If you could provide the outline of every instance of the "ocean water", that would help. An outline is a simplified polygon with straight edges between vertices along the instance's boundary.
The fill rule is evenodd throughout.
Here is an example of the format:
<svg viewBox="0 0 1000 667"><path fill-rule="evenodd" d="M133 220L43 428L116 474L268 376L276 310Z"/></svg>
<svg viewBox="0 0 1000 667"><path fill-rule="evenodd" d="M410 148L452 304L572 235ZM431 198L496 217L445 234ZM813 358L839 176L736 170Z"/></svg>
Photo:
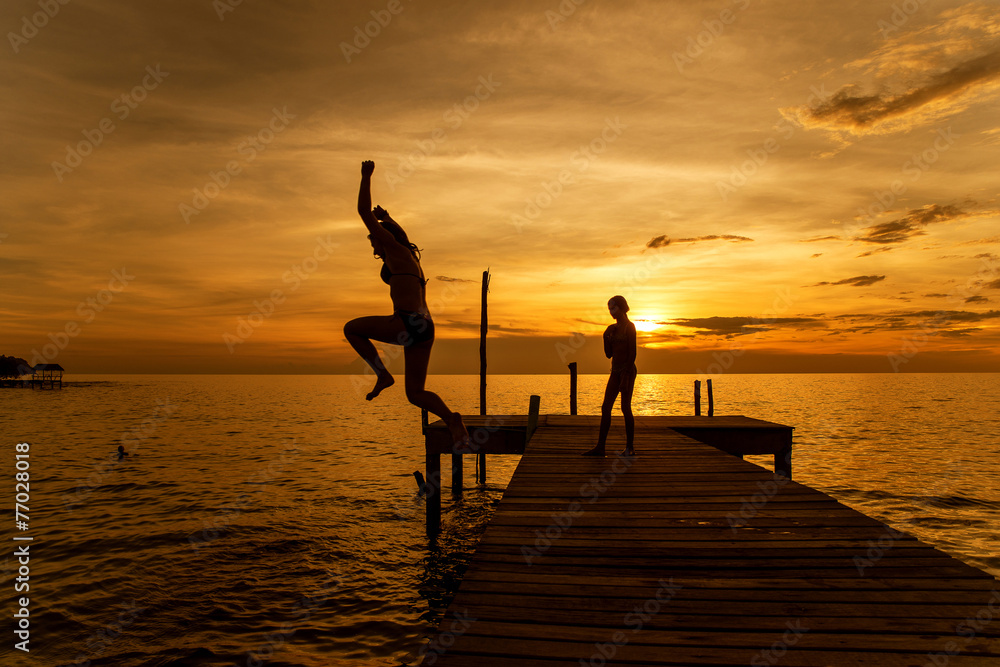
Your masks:
<svg viewBox="0 0 1000 667"><path fill-rule="evenodd" d="M443 534L428 544L413 472L424 467L418 410L406 403L400 383L369 404L362 398L368 387L347 376L71 376L61 391L0 389L0 445L7 470L8 508L15 502L16 444L27 441L30 483L26 528L20 531L8 511L7 546L0 559L8 587L19 577L15 548L29 546L28 590L6 596L30 598L29 655L14 649L10 631L0 649L0 665L413 665L459 584L477 541L519 458L490 456L486 487L474 487L473 458L466 457L466 492L457 500L444 490ZM1000 378L996 374L858 375L723 375L715 378L716 414L741 414L795 426L794 478L1000 577ZM568 376L500 376L489 378L488 398L491 414L525 413L530 393L542 396L542 413L568 413ZM641 375L633 404L637 414L691 414L693 375ZM431 376L427 385L462 413L478 413L478 376ZM598 413L606 376L580 376L579 413ZM120 443L132 454L120 461L114 453Z"/></svg>

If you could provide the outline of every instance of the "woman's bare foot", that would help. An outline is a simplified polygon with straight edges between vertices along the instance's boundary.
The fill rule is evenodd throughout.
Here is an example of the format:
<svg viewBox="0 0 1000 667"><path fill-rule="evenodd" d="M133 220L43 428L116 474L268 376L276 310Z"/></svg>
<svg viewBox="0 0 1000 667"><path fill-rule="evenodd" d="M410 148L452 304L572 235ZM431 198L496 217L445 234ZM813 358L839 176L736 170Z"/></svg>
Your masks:
<svg viewBox="0 0 1000 667"><path fill-rule="evenodd" d="M620 452L620 456L627 456L632 457L637 455L633 447L628 446Z"/></svg>
<svg viewBox="0 0 1000 667"><path fill-rule="evenodd" d="M586 456L598 456L602 457L606 455L604 446L599 445L585 452L581 455Z"/></svg>
<svg viewBox="0 0 1000 667"><path fill-rule="evenodd" d="M382 375L378 376L375 386L372 391L366 395L366 400L370 401L377 397L381 392L383 390L393 385L394 383L394 378L390 373L386 372Z"/></svg>
<svg viewBox="0 0 1000 667"><path fill-rule="evenodd" d="M452 436L456 449L468 448L470 444L470 438L461 416L458 412L452 412L447 424Z"/></svg>

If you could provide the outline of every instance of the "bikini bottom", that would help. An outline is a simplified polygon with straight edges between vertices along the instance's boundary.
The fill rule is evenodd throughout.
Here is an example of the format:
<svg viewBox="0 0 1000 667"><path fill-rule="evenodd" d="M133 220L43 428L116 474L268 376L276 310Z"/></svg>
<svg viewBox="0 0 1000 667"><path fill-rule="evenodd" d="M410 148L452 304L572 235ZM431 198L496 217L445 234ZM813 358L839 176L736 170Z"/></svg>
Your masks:
<svg viewBox="0 0 1000 667"><path fill-rule="evenodd" d="M403 310L395 310L394 315L402 319L405 333L400 335L399 340L400 345L407 347L433 341L435 333L434 324L430 317L420 312Z"/></svg>

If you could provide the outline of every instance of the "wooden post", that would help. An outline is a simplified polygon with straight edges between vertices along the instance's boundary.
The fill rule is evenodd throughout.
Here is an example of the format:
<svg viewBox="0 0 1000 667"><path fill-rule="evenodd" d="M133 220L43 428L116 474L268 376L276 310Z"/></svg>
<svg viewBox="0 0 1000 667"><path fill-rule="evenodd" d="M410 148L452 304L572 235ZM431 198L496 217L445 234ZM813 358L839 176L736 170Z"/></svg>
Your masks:
<svg viewBox="0 0 1000 667"><path fill-rule="evenodd" d="M792 473L791 458L792 450L790 445L774 455L774 466L775 472L785 477L790 480L792 479Z"/></svg>
<svg viewBox="0 0 1000 667"><path fill-rule="evenodd" d="M536 395L531 395L529 399L529 410L526 437L526 444L528 443L537 427L540 407L540 396Z"/></svg>
<svg viewBox="0 0 1000 667"><path fill-rule="evenodd" d="M451 453L451 487L453 495L461 495L463 490L463 467L462 454L456 453Z"/></svg>
<svg viewBox="0 0 1000 667"><path fill-rule="evenodd" d="M487 298L490 277L489 270L483 271L482 282L481 311L480 367L480 415L487 415L486 394L486 371L487 367L486 348L486 340L488 329ZM478 471L477 480L479 484L486 485L486 456L484 452L477 455Z"/></svg>
<svg viewBox="0 0 1000 667"><path fill-rule="evenodd" d="M577 362L573 362L568 365L570 373L570 415L577 415Z"/></svg>
<svg viewBox="0 0 1000 667"><path fill-rule="evenodd" d="M701 380L694 380L694 416L701 416Z"/></svg>
<svg viewBox="0 0 1000 667"><path fill-rule="evenodd" d="M707 378L706 383L707 387L708 409L708 416L713 418L714 414L714 400L713 393L712 380Z"/></svg>
<svg viewBox="0 0 1000 667"><path fill-rule="evenodd" d="M441 513L440 490L441 483L440 464L440 455L425 448L425 497L426 519L426 532L429 537L436 537L440 530L440 517Z"/></svg>

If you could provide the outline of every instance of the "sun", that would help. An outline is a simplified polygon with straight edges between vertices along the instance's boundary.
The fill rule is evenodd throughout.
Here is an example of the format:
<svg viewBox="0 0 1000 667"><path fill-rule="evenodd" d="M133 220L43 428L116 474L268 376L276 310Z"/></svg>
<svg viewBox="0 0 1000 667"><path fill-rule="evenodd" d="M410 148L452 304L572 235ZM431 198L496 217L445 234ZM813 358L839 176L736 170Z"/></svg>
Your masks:
<svg viewBox="0 0 1000 667"><path fill-rule="evenodd" d="M662 327L663 325L657 321L642 319L632 321L634 322L637 331L642 332L652 332Z"/></svg>

